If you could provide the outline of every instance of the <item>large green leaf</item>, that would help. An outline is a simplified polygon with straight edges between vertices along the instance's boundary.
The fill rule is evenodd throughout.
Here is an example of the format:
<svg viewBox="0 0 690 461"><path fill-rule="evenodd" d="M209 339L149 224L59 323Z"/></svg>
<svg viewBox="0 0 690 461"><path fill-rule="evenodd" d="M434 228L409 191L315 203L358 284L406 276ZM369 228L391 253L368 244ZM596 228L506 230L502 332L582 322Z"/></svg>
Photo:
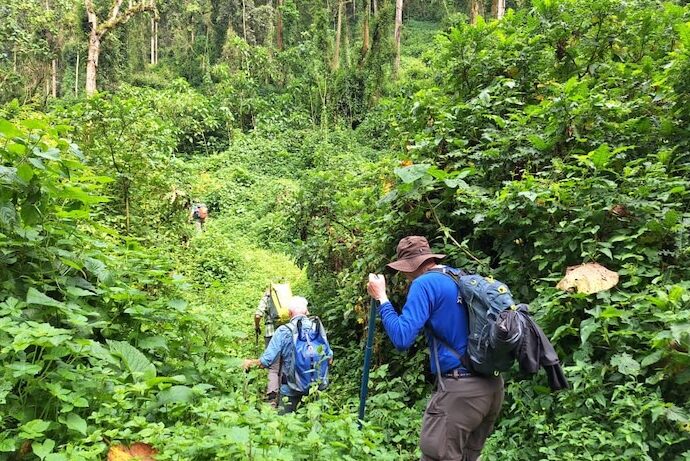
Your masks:
<svg viewBox="0 0 690 461"><path fill-rule="evenodd" d="M427 164L416 164L404 167L395 169L394 172L404 183L411 183L427 175L427 173L431 165Z"/></svg>
<svg viewBox="0 0 690 461"><path fill-rule="evenodd" d="M176 385L162 391L158 395L158 405L164 405L172 403L188 403L192 401L194 396L194 392L191 387L180 385Z"/></svg>
<svg viewBox="0 0 690 461"><path fill-rule="evenodd" d="M40 305L54 307L61 307L65 304L46 295L32 287L27 290L26 304Z"/></svg>
<svg viewBox="0 0 690 461"><path fill-rule="evenodd" d="M42 460L46 458L53 450L55 446L55 441L51 439L47 439L40 443L34 440L31 444L32 452Z"/></svg>
<svg viewBox="0 0 690 461"><path fill-rule="evenodd" d="M80 416L74 413L70 413L67 417L65 421L65 425L70 429L78 432L82 434L82 435L86 435L87 427L87 422Z"/></svg>
<svg viewBox="0 0 690 461"><path fill-rule="evenodd" d="M44 432L48 429L50 425L50 421L46 421L41 419L34 419L22 425L20 429L20 436L25 439L36 439L41 438Z"/></svg>
<svg viewBox="0 0 690 461"><path fill-rule="evenodd" d="M0 223L6 227L13 225L16 221L17 214L14 206L10 203L0 203Z"/></svg>
<svg viewBox="0 0 690 461"><path fill-rule="evenodd" d="M611 359L611 365L617 368L619 372L625 375L636 376L640 373L641 368L639 363L628 353L623 353L614 355Z"/></svg>
<svg viewBox="0 0 690 461"><path fill-rule="evenodd" d="M110 351L113 356L120 358L125 368L136 381L143 381L156 377L156 368L143 353L128 343L123 341L108 340L107 342L110 348Z"/></svg>
<svg viewBox="0 0 690 461"><path fill-rule="evenodd" d="M19 137L24 134L12 124L8 120L0 118L0 135L9 138L15 137Z"/></svg>

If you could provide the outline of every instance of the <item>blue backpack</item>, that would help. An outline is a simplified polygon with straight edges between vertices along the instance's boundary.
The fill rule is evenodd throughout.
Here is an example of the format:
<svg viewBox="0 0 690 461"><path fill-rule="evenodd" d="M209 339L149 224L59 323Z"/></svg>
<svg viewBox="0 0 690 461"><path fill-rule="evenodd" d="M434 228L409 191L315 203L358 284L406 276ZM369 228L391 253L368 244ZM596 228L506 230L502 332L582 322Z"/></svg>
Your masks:
<svg viewBox="0 0 690 461"><path fill-rule="evenodd" d="M311 317L311 327L303 327L303 319L299 319L296 324L291 322L285 325L292 331L295 356L293 370L288 370L287 377L288 387L302 394L308 394L312 385L317 385L319 390L324 390L328 385L329 358L331 351L323 325L318 317Z"/></svg>
<svg viewBox="0 0 690 461"><path fill-rule="evenodd" d="M432 333L433 337L459 358L465 367L478 374L491 376L510 369L515 360L515 351L521 342L525 328L519 317L510 314L519 308L506 285L499 281L477 275L467 275L460 270L445 267L431 270L448 276L458 285L458 302L466 306L469 317L469 333L466 354L462 356L445 342Z"/></svg>

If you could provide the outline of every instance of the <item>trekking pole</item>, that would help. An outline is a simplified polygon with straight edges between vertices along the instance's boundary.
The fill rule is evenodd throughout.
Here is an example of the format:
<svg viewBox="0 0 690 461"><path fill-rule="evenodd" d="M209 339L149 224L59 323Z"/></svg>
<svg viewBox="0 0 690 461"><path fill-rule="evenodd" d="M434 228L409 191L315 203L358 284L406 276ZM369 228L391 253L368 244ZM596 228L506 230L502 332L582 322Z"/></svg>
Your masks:
<svg viewBox="0 0 690 461"><path fill-rule="evenodd" d="M369 371L376 323L376 313L377 301L372 298L370 306L368 325L368 333L365 351L363 370L361 385L358 424L359 429L361 429L364 418L365 404L368 392Z"/></svg>

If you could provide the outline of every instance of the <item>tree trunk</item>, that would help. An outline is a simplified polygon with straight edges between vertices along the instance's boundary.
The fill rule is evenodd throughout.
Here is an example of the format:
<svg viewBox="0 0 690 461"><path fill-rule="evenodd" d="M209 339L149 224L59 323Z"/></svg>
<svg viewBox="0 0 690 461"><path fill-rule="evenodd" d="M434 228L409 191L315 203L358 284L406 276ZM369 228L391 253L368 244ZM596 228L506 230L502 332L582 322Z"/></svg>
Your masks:
<svg viewBox="0 0 690 461"><path fill-rule="evenodd" d="M155 64L155 23L154 25L155 20L152 16L150 19L150 63L151 65Z"/></svg>
<svg viewBox="0 0 690 461"><path fill-rule="evenodd" d="M80 59L80 55L79 50L77 53L75 69L75 78L74 91L75 97L78 97L79 91L78 92L79 84L79 71Z"/></svg>
<svg viewBox="0 0 690 461"><path fill-rule="evenodd" d="M371 0L366 0L362 31L362 44L361 55L363 59L366 56L370 48L370 34L369 25L371 5Z"/></svg>
<svg viewBox="0 0 690 461"><path fill-rule="evenodd" d="M338 7L337 23L336 32L334 52L332 67L333 70L338 70L340 66L340 58L341 38L342 26L343 6L344 8L343 0L339 0Z"/></svg>
<svg viewBox="0 0 690 461"><path fill-rule="evenodd" d="M482 0L471 0L470 2L469 21L472 25L476 24L478 16L480 16L483 11L483 5Z"/></svg>
<svg viewBox="0 0 690 461"><path fill-rule="evenodd" d="M492 4L491 11L492 16L497 19L501 19L505 14L505 0L492 0Z"/></svg>
<svg viewBox="0 0 690 461"><path fill-rule="evenodd" d="M283 51L283 25L282 10L283 0L277 0L277 8L276 6L277 11L276 34L276 44L279 51Z"/></svg>
<svg viewBox="0 0 690 461"><path fill-rule="evenodd" d="M154 64L158 64L159 58L159 45L158 36L159 22L157 19L154 24L155 24L155 37L154 46L155 50L154 57Z"/></svg>
<svg viewBox="0 0 690 461"><path fill-rule="evenodd" d="M394 66L394 75L397 76L399 72L400 67L401 51L401 38L402 20L403 0L396 0L395 21L395 26L394 35L396 51Z"/></svg>
<svg viewBox="0 0 690 461"><path fill-rule="evenodd" d="M243 37L246 43L247 40L246 29L246 1L242 0L242 13L243 33Z"/></svg>
<svg viewBox="0 0 690 461"><path fill-rule="evenodd" d="M57 60L56 58L52 60L52 61L51 84L52 82L52 97L55 98L57 97Z"/></svg>
<svg viewBox="0 0 690 461"><path fill-rule="evenodd" d="M99 23L92 0L85 0L86 9L88 21L91 27L89 38L87 60L85 90L87 96L90 96L96 92L96 79L101 38L97 31Z"/></svg>
<svg viewBox="0 0 690 461"><path fill-rule="evenodd" d="M50 64L46 64L44 68L43 77L44 75L45 90L45 94L46 98L51 95L50 94Z"/></svg>
<svg viewBox="0 0 690 461"><path fill-rule="evenodd" d="M89 96L93 95L96 91L96 81L98 62L100 52L101 38L95 31L95 29L92 29L89 38L86 73L86 80L85 87L86 95Z"/></svg>
<svg viewBox="0 0 690 461"><path fill-rule="evenodd" d="M120 10L123 0L114 0L108 17L105 21L100 22L94 5L92 0L85 0L85 4L88 21L91 27L89 38L86 75L86 93L88 97L96 92L96 80L101 41L106 34L111 30L128 21L129 18L139 13L147 11L153 13L157 19L157 12L153 0L150 0L146 3L142 0L138 2L133 2L129 0L129 6L125 12L121 14Z"/></svg>
<svg viewBox="0 0 690 461"><path fill-rule="evenodd" d="M378 9L377 0L373 0L373 12L375 16L378 14Z"/></svg>
<svg viewBox="0 0 690 461"><path fill-rule="evenodd" d="M348 16L346 12L344 19L344 36L343 40L344 44L343 48L345 65L347 69L351 66L350 49L350 30Z"/></svg>

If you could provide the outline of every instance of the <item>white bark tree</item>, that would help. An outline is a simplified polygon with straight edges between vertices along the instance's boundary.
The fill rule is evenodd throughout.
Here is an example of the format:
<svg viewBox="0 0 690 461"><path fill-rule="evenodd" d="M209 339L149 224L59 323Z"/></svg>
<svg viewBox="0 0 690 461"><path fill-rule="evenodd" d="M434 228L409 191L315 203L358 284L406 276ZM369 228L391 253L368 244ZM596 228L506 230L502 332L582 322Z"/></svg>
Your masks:
<svg viewBox="0 0 690 461"><path fill-rule="evenodd" d="M492 4L491 11L492 16L497 19L501 19L505 14L506 5L505 0L492 0Z"/></svg>
<svg viewBox="0 0 690 461"><path fill-rule="evenodd" d="M482 14L483 10L483 0L471 0L470 3L469 20L470 24L476 24L478 17Z"/></svg>
<svg viewBox="0 0 690 461"><path fill-rule="evenodd" d="M144 12L151 12L157 20L157 10L152 0L141 0L134 2L130 2L128 8L121 13L120 9L124 0L114 0L107 19L103 22L98 18L93 0L85 0L85 4L88 21L91 26L89 37L86 76L86 93L89 97L97 91L96 81L97 77L98 62L101 50L101 44L104 37L112 30L125 23L134 15Z"/></svg>
<svg viewBox="0 0 690 461"><path fill-rule="evenodd" d="M340 51L341 47L342 27L342 19L344 12L344 5L343 0L339 0L338 5L337 21L335 41L334 52L332 64L332 70L338 70L340 66Z"/></svg>
<svg viewBox="0 0 690 461"><path fill-rule="evenodd" d="M396 52L394 64L394 75L397 75L399 73L401 54L401 36L402 22L403 4L403 0L396 0L395 19L395 24L394 35Z"/></svg>

